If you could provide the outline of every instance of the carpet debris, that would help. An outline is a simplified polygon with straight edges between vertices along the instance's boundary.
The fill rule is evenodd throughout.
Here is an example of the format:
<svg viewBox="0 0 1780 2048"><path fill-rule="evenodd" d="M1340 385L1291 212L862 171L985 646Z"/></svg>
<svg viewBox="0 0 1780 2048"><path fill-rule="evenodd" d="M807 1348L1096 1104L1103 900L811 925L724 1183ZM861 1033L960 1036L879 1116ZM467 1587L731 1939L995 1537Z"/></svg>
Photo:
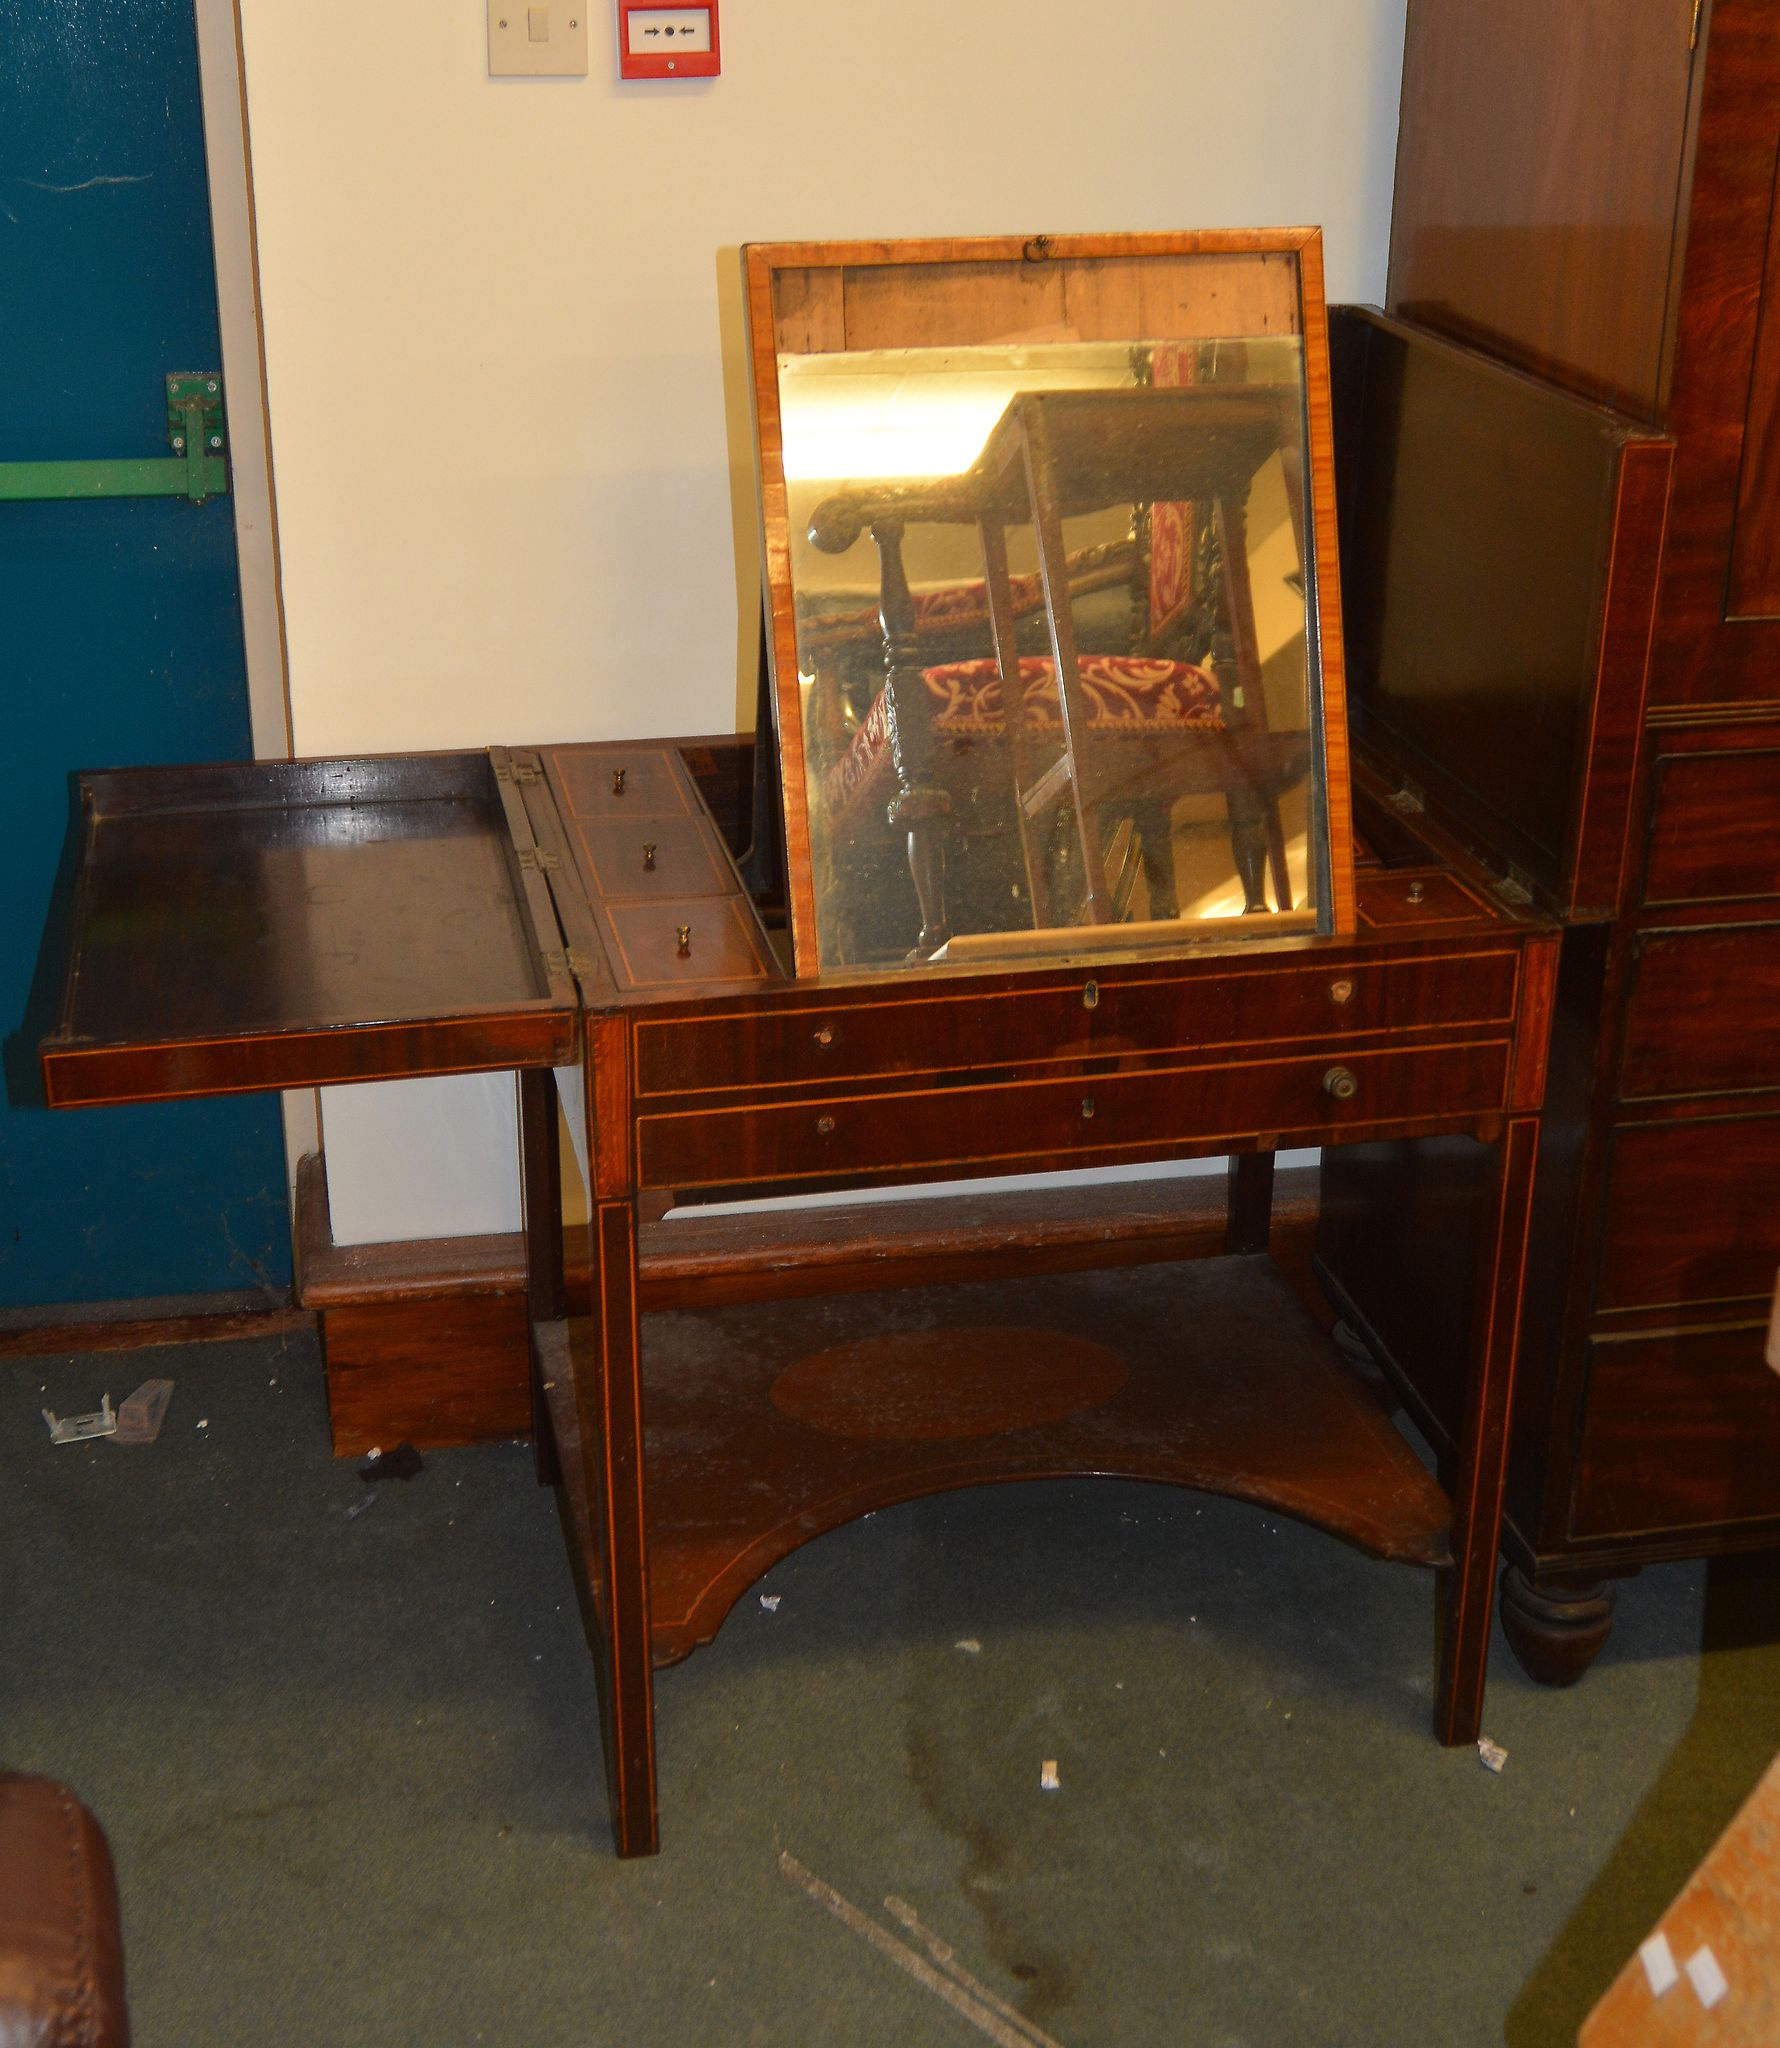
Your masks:
<svg viewBox="0 0 1780 2048"><path fill-rule="evenodd" d="M113 1435L117 1427L116 1415L107 1393L102 1396L101 1410L59 1419L49 1408L40 1410L48 1427L52 1444L82 1442Z"/></svg>
<svg viewBox="0 0 1780 2048"><path fill-rule="evenodd" d="M1060 1780L1057 1760L1046 1760L1041 1764L1040 1785L1042 1791L1056 1791L1060 1789Z"/></svg>
<svg viewBox="0 0 1780 2048"><path fill-rule="evenodd" d="M1479 1759L1483 1766L1493 1774L1501 1774L1508 1759L1508 1753L1505 1748L1486 1737L1480 1737L1477 1744Z"/></svg>
<svg viewBox="0 0 1780 2048"><path fill-rule="evenodd" d="M770 1614L778 1612L783 1595L762 1593L759 1597L759 1604L762 1610Z"/></svg>
<svg viewBox="0 0 1780 2048"><path fill-rule="evenodd" d="M982 1644L979 1639L971 1638L957 1640L954 1647L959 1651L972 1655L980 1655L982 1650Z"/></svg>
<svg viewBox="0 0 1780 2048"><path fill-rule="evenodd" d="M365 1483L387 1480L410 1480L426 1468L424 1460L411 1444L405 1441L386 1454L375 1448L368 1456L366 1464L360 1468L358 1477Z"/></svg>
<svg viewBox="0 0 1780 2048"><path fill-rule="evenodd" d="M152 1377L141 1384L119 1405L114 1441L125 1444L152 1444L158 1437L174 1391L174 1381Z"/></svg>

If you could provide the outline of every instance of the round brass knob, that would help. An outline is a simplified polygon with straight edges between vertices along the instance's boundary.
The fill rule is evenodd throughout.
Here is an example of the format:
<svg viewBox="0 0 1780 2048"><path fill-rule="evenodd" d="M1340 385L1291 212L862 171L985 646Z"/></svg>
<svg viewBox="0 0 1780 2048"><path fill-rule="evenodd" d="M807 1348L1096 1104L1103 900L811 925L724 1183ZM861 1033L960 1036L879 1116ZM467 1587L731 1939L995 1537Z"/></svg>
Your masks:
<svg viewBox="0 0 1780 2048"><path fill-rule="evenodd" d="M612 789L614 794L623 794L625 789L627 771L622 766L613 771L612 782Z"/></svg>
<svg viewBox="0 0 1780 2048"><path fill-rule="evenodd" d="M679 957L689 956L690 946L691 928L689 924L683 924L676 927L676 933Z"/></svg>
<svg viewBox="0 0 1780 2048"><path fill-rule="evenodd" d="M831 1115L823 1115L817 1119L817 1130L819 1134L824 1136L831 1135L835 1128L835 1118Z"/></svg>
<svg viewBox="0 0 1780 2048"><path fill-rule="evenodd" d="M1347 1101L1357 1096L1359 1081L1350 1068L1340 1065L1335 1065L1326 1070L1322 1078L1322 1087L1325 1093L1336 1101Z"/></svg>
<svg viewBox="0 0 1780 2048"><path fill-rule="evenodd" d="M643 866L646 871L654 871L656 863L656 842L646 842L643 846Z"/></svg>
<svg viewBox="0 0 1780 2048"><path fill-rule="evenodd" d="M1424 883L1418 880L1410 883L1408 887L1407 896L1408 903L1419 904L1424 900L1425 888Z"/></svg>
<svg viewBox="0 0 1780 2048"><path fill-rule="evenodd" d="M817 1028L814 1034L815 1043L820 1047L827 1048L833 1044L835 1037L835 1031L831 1024L824 1023Z"/></svg>
<svg viewBox="0 0 1780 2048"><path fill-rule="evenodd" d="M1082 1116L1084 1120L1091 1120L1096 1112L1095 1099L1090 1096L1082 1099Z"/></svg>
<svg viewBox="0 0 1780 2048"><path fill-rule="evenodd" d="M1350 978L1342 977L1331 982L1329 993L1332 1001L1338 1004L1345 1004L1351 1000L1355 991L1355 982Z"/></svg>

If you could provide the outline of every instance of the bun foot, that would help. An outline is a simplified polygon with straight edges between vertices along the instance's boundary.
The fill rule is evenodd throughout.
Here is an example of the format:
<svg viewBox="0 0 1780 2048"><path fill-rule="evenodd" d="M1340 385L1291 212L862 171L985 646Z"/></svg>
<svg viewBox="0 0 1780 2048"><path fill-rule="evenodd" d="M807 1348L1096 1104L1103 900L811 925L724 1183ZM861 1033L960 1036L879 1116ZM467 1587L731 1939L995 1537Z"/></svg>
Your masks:
<svg viewBox="0 0 1780 2048"><path fill-rule="evenodd" d="M1584 1676L1605 1644L1613 1624L1615 1589L1603 1582L1538 1589L1517 1566L1506 1567L1500 1582L1500 1611L1507 1639L1523 1671L1537 1683L1553 1686L1572 1686Z"/></svg>

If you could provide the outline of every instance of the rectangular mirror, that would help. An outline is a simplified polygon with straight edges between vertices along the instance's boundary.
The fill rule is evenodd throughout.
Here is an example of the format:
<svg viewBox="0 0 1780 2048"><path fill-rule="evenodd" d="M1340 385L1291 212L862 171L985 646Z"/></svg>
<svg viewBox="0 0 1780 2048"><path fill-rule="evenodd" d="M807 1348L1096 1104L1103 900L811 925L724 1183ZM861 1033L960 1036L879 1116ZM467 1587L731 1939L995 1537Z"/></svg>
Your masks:
<svg viewBox="0 0 1780 2048"><path fill-rule="evenodd" d="M754 245L745 251L777 722L797 972L1078 957L1215 940L1352 930L1353 903L1320 244L1315 230L935 243Z"/></svg>

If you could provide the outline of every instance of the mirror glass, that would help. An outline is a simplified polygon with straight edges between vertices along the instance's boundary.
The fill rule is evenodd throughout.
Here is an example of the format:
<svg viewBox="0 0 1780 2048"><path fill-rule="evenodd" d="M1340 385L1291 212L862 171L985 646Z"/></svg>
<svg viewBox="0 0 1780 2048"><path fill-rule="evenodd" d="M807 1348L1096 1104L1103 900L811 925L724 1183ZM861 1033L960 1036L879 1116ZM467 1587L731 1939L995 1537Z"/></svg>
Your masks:
<svg viewBox="0 0 1780 2048"><path fill-rule="evenodd" d="M814 911L822 966L885 970L930 961L1021 959L1327 926L1327 835L1316 650L1314 549L1305 496L1305 364L1301 335L1278 332L1204 340L1067 340L777 354L777 397Z"/></svg>

